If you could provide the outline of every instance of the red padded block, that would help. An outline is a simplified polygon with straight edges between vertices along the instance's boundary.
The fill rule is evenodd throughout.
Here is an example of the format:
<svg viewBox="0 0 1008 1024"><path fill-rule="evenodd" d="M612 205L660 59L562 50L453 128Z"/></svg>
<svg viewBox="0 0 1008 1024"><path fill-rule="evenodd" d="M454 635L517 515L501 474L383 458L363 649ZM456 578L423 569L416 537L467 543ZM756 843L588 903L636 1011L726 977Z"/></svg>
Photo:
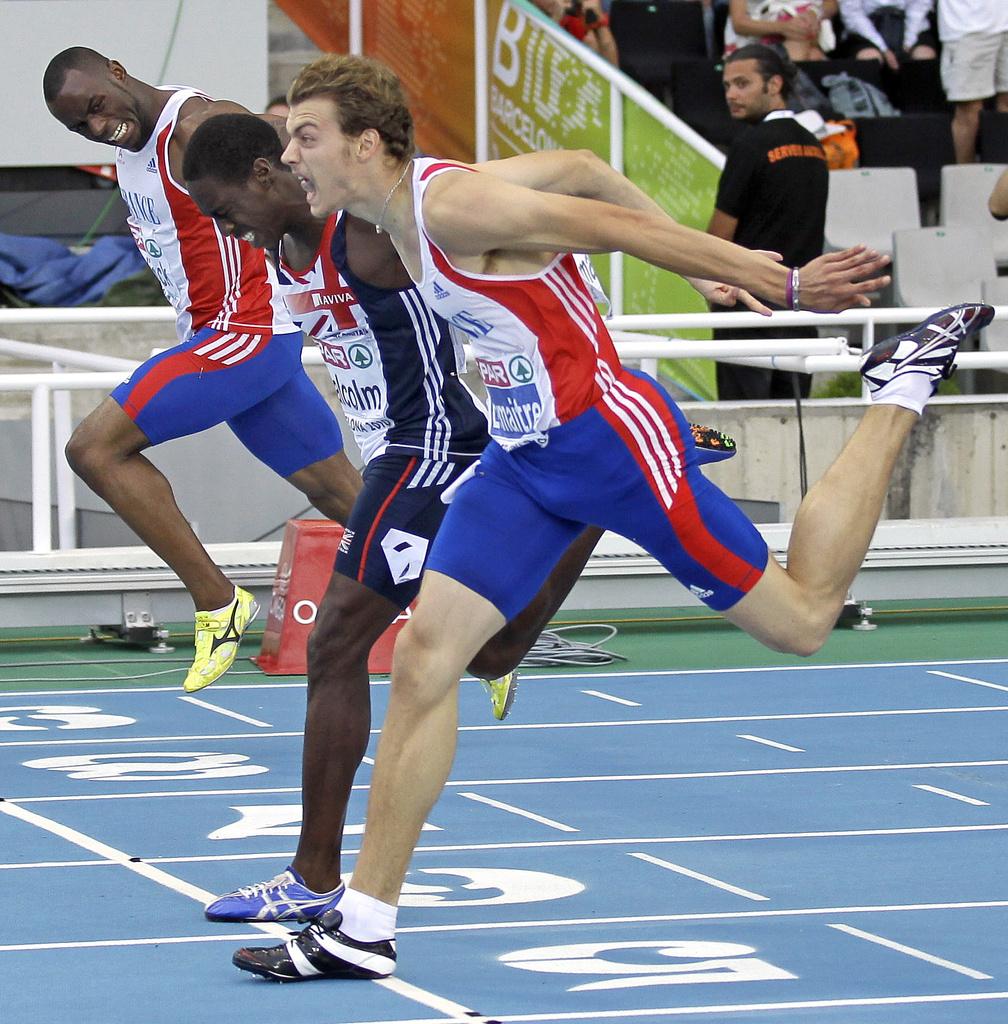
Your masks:
<svg viewBox="0 0 1008 1024"><path fill-rule="evenodd" d="M343 531L342 526L329 520L289 520L286 525L260 655L253 659L266 674L302 675L306 673L306 653L308 637L314 625L318 607L329 583ZM370 653L368 667L370 673L385 674L391 671L392 653L396 636L410 616L410 609L406 609L377 640Z"/></svg>

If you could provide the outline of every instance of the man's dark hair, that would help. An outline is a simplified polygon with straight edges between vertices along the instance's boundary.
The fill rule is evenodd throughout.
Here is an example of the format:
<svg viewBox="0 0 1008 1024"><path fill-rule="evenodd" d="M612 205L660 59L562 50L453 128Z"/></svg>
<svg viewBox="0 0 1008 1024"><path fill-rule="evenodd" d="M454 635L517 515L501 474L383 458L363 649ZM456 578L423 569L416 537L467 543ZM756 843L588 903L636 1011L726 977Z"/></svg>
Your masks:
<svg viewBox="0 0 1008 1024"><path fill-rule="evenodd" d="M765 82L775 75L782 79L781 97L786 100L791 94L797 74L797 69L790 59L770 47L759 44L749 44L731 53L724 61L725 68L731 63L743 60L754 60L758 63L760 75Z"/></svg>
<svg viewBox="0 0 1008 1024"><path fill-rule="evenodd" d="M109 62L106 57L94 50L86 47L75 46L62 51L49 62L43 77L43 92L45 101L50 104L59 94L63 87L67 73L71 70L89 70L107 66Z"/></svg>
<svg viewBox="0 0 1008 1024"><path fill-rule="evenodd" d="M273 126L265 120L250 114L219 114L206 119L193 133L185 150L183 164L183 177L187 182L209 177L231 183L244 183L250 177L255 159L263 157L279 168L283 168L280 159L283 149L279 136Z"/></svg>

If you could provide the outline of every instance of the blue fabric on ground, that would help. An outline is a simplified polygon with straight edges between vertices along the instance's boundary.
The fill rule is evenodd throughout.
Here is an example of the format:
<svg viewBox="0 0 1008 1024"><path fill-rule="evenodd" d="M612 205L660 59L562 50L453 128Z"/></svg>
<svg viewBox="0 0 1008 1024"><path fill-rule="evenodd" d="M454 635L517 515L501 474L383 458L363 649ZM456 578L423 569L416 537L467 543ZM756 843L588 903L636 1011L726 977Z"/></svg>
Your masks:
<svg viewBox="0 0 1008 1024"><path fill-rule="evenodd" d="M98 301L113 284L138 272L146 265L132 238L120 236L101 236L87 252L77 255L59 243L47 238L18 236L0 233L0 282L30 303L42 306L72 306Z"/></svg>

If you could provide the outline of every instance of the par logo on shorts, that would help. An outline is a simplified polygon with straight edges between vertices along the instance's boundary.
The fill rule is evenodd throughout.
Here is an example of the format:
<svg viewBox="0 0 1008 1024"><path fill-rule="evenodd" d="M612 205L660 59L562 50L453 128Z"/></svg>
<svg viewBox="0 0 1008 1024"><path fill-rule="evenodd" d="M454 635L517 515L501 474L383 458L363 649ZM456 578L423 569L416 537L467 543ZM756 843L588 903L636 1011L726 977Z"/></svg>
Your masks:
<svg viewBox="0 0 1008 1024"><path fill-rule="evenodd" d="M526 384L530 382L534 375L532 364L525 356L517 355L510 360L508 368L511 376L513 380L520 384Z"/></svg>
<svg viewBox="0 0 1008 1024"><path fill-rule="evenodd" d="M705 600L713 595L713 590L703 588L692 583L689 587L690 592L700 599Z"/></svg>
<svg viewBox="0 0 1008 1024"><path fill-rule="evenodd" d="M359 369L364 369L370 366L373 362L373 355L367 346L361 343L357 343L350 346L348 350L348 355L350 363L355 367Z"/></svg>
<svg viewBox="0 0 1008 1024"><path fill-rule="evenodd" d="M508 387L512 383L501 360L489 360L477 357L476 362L479 373L484 384L489 387Z"/></svg>
<svg viewBox="0 0 1008 1024"><path fill-rule="evenodd" d="M316 338L316 343L320 349L325 361L335 367L342 369L349 369L350 365L345 348L341 345L336 345L326 342L324 339Z"/></svg>
<svg viewBox="0 0 1008 1024"><path fill-rule="evenodd" d="M391 575L396 584L419 578L421 574L429 545L429 541L425 538L393 528L388 530L382 539L381 544Z"/></svg>

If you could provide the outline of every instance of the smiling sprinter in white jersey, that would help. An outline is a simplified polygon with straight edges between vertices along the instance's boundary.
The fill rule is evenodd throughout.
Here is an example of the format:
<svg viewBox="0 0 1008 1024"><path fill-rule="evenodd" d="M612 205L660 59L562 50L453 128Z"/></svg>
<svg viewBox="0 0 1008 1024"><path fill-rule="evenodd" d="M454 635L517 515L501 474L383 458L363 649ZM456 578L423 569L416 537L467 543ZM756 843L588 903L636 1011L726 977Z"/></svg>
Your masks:
<svg viewBox="0 0 1008 1024"><path fill-rule="evenodd" d="M144 363L77 427L66 450L71 466L182 579L196 606L195 659L182 685L193 692L216 680L233 662L241 636L258 609L251 594L233 585L209 557L176 504L169 482L141 453L146 447L226 422L249 451L306 494L323 514L343 522L360 487L360 478L344 454L337 420L300 365L301 335L286 311L274 273L260 252L242 240L222 236L211 219L203 217L181 183L181 164L186 142L197 124L212 113L245 110L235 103L211 100L196 90L154 87L130 76L122 65L82 46L58 53L46 69L42 88L49 110L64 126L87 139L116 147L117 172L134 239L177 313L178 344ZM221 516L227 516L228 501L246 501L247 497L231 495L222 503Z"/></svg>

